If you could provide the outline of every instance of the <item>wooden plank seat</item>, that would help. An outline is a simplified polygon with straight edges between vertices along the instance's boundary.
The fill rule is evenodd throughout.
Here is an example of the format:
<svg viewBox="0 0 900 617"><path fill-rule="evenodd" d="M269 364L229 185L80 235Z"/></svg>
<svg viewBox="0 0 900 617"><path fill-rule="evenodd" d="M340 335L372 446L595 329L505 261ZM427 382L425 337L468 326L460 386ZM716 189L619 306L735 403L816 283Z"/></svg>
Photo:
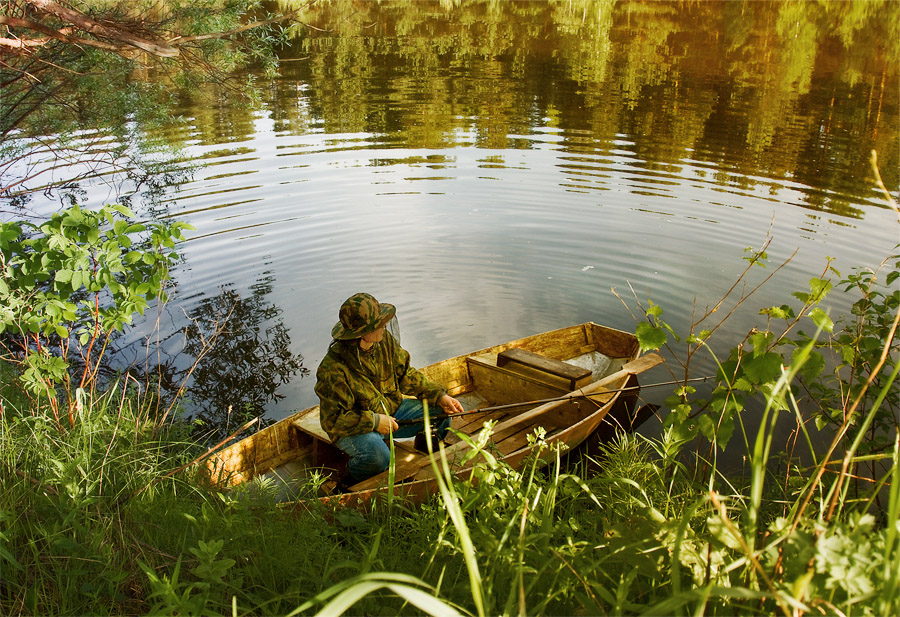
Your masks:
<svg viewBox="0 0 900 617"><path fill-rule="evenodd" d="M542 373L566 381L565 389L569 391L580 388L590 383L592 373L590 369L580 367L520 348L511 348L499 353L497 357L497 367L504 367L517 373L540 379Z"/></svg>
<svg viewBox="0 0 900 617"><path fill-rule="evenodd" d="M329 444L331 444L331 440L327 433L323 430L319 421L319 413L310 413L293 420L292 425L295 429L309 435L314 438Z"/></svg>

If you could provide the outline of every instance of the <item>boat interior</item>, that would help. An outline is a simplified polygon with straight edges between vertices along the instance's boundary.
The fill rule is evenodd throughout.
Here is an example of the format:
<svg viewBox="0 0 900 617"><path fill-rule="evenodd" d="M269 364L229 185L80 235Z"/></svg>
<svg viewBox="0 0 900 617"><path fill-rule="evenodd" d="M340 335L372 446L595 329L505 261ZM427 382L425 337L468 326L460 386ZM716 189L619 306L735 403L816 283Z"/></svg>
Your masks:
<svg viewBox="0 0 900 617"><path fill-rule="evenodd" d="M501 346L435 364L423 369L432 379L448 386L448 392L459 400L470 414L453 417L450 430L444 438L445 456L456 453L458 460L468 447L458 434L475 436L487 422L494 422L491 448L494 453L507 457L527 448L529 435L540 425L548 438L567 430L595 412L613 398L612 393L570 398L561 402L557 399L617 372L629 359L627 350L603 350L622 353L622 357L613 357L600 352L596 343L586 329L581 344L562 351L572 357L555 358L523 347ZM276 451L269 445L257 444L252 451L231 453L216 473L234 474L234 478L216 483L230 485L250 480L278 485L280 499L293 500L302 497L296 487L308 487L312 476L318 477L324 495L338 490L351 492L376 488L385 483L387 473L350 486L346 484L346 455L333 445L320 426L317 405L257 433L260 442L273 443ZM420 439L395 440L395 482L427 478L431 472L429 459ZM540 408L536 417L529 416ZM269 437L262 434L274 430Z"/></svg>

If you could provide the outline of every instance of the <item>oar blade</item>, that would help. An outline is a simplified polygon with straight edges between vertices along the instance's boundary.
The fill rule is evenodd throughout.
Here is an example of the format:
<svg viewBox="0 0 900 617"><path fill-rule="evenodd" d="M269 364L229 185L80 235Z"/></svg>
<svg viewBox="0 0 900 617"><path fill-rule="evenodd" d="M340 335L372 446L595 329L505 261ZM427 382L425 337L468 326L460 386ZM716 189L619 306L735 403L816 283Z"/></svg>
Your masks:
<svg viewBox="0 0 900 617"><path fill-rule="evenodd" d="M633 360L623 365L623 370L630 374L639 374L662 363L663 359L658 353L648 353Z"/></svg>

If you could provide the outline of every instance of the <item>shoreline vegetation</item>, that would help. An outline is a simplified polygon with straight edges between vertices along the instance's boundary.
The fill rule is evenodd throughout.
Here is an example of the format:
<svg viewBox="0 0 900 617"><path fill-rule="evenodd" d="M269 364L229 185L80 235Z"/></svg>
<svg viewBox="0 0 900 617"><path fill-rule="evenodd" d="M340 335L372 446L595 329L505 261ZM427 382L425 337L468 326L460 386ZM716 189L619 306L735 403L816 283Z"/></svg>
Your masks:
<svg viewBox="0 0 900 617"><path fill-rule="evenodd" d="M2 223L0 304L2 399L0 403L0 612L7 615L142 614L204 615L313 614L553 615L560 614L783 614L883 615L900 613L900 392L897 386L900 255L892 255L878 267L841 275L829 265L783 305L760 309L760 322L717 363L717 384L705 394L688 385L692 355L711 352L708 342L734 306L751 301L756 277L766 260L765 249L747 251L747 269L715 308L679 336L664 320L662 306L641 307L636 332L644 349L668 349L670 370L682 365L684 383L672 392L660 439L625 435L603 446L602 456L563 468L563 451L543 469L534 460L516 472L482 449L474 483L459 481L442 468L440 495L419 508L386 499L364 512L311 507L301 513L275 504L275 488L262 483L222 493L204 487L193 464L208 446L191 438L191 420L180 416L177 404L160 407L158 393L128 375L103 376L103 351L110 336L151 302L164 300L164 285L184 224L139 224L126 207L107 207L93 213L73 206L42 225ZM852 314L833 319L817 306L828 293L853 293ZM743 473L719 469L716 457L735 448L746 457ZM793 423L789 452L775 451L773 443L785 420ZM820 446L810 435L813 425L834 437Z"/></svg>

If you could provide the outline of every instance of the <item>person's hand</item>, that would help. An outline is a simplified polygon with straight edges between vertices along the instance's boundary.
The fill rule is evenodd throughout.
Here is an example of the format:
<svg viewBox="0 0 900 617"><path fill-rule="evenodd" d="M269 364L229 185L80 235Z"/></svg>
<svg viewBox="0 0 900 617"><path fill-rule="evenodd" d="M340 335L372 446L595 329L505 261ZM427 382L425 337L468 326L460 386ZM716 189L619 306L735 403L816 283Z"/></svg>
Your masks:
<svg viewBox="0 0 900 617"><path fill-rule="evenodd" d="M388 415L382 414L376 414L378 421L376 429L378 433L386 435L399 428L398 424L394 418Z"/></svg>
<svg viewBox="0 0 900 617"><path fill-rule="evenodd" d="M465 410L460 402L447 394L444 394L438 401L439 406L448 414L460 413L464 413Z"/></svg>

